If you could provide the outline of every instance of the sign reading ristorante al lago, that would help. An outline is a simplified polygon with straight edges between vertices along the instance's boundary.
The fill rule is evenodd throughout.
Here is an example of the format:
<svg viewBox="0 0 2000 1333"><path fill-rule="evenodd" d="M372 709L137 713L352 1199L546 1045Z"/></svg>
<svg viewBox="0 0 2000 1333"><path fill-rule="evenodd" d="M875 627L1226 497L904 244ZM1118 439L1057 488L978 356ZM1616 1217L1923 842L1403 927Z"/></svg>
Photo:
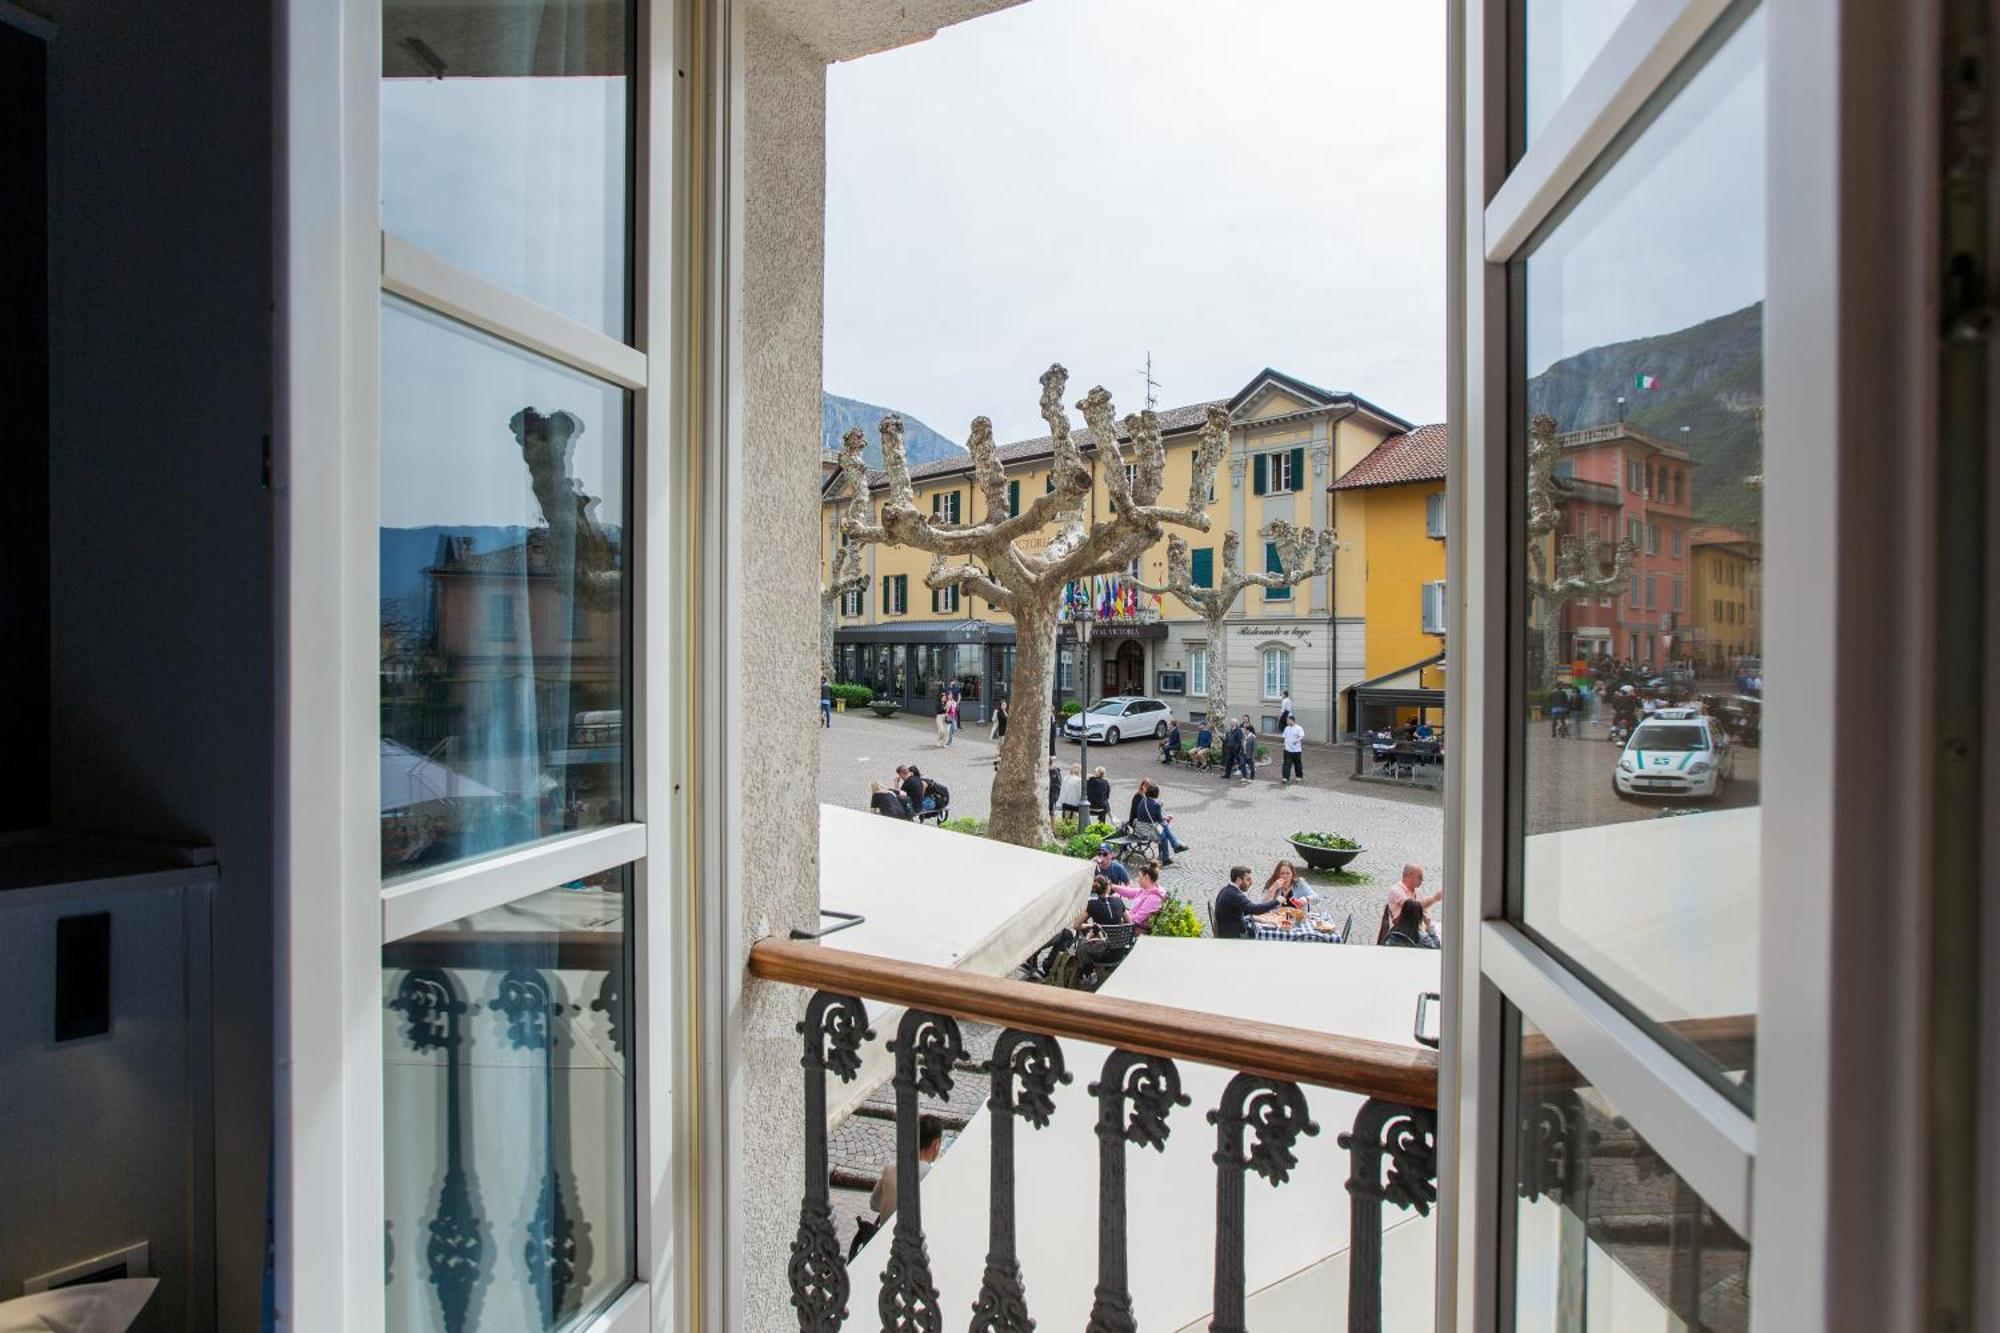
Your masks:
<svg viewBox="0 0 2000 1333"><path fill-rule="evenodd" d="M1312 630L1306 627L1239 625L1235 632L1241 636L1259 638L1286 638L1309 642Z"/></svg>

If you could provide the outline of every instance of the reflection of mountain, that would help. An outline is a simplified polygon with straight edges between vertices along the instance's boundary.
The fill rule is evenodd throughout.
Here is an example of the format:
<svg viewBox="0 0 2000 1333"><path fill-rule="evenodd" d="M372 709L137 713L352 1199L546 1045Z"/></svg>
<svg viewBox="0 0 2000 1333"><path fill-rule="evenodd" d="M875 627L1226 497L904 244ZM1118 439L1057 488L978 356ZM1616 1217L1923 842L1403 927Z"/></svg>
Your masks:
<svg viewBox="0 0 2000 1333"><path fill-rule="evenodd" d="M838 453L842 436L847 429L857 427L863 430L866 440L865 457L870 468L882 467L877 429L880 420L896 410L823 391L822 447L828 457ZM904 423L906 456L912 465L949 458L962 458L966 452L963 448L914 417L900 413Z"/></svg>
<svg viewBox="0 0 2000 1333"><path fill-rule="evenodd" d="M1698 520L1755 530L1759 500L1743 479L1763 472L1755 411L1763 402L1761 350L1762 303L1670 333L1592 348L1556 362L1529 383L1529 413L1548 413L1564 432L1616 421L1618 395L1627 398L1625 417L1629 422L1671 444L1682 442L1681 426L1691 427L1685 438L1694 460L1693 505ZM1634 387L1638 375L1654 376L1660 387L1648 390Z"/></svg>

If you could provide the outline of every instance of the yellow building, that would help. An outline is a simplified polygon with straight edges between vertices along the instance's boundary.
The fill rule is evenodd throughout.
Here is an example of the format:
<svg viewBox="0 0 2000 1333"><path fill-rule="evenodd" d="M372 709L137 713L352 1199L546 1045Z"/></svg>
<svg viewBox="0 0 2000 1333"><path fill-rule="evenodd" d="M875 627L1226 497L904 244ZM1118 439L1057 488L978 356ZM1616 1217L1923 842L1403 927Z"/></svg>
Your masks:
<svg viewBox="0 0 2000 1333"><path fill-rule="evenodd" d="M1275 724L1279 699L1289 695L1310 736L1330 740L1343 725L1336 698L1366 674L1365 580L1350 553L1350 526L1364 522L1360 503L1328 485L1410 424L1350 393L1330 391L1267 368L1224 403L1230 418L1228 449L1215 480L1209 534L1187 533L1196 581L1215 576L1226 530L1243 534L1244 563L1276 559L1256 534L1277 519L1321 529L1333 522L1343 539L1332 573L1283 590L1246 589L1232 610L1226 663L1207 662L1205 623L1179 599L1139 597L1137 612L1096 622L1087 662L1066 642L1057 668L1064 698L1145 692L1167 699L1183 719L1204 712L1208 670L1227 670L1229 705ZM967 595L924 587L930 557L903 547L864 547L868 585L845 599L835 635L840 673L919 709L950 678L964 681L978 718L1011 679L1014 659L1012 620ZM951 521L974 523L987 517L969 460L951 459L913 468L916 504ZM1191 481L1193 453L1210 403L1202 402L1159 412L1167 458L1163 495L1184 497ZM1014 505L1047 488L1051 443L1044 437L1001 447ZM823 482L822 573L837 543L845 484L836 474ZM1139 561L1138 578L1159 586L1167 579L1164 540ZM1087 500L1093 514L1107 512L1110 497L1100 474ZM1086 430L1076 436L1095 475L1099 464ZM886 480L878 472L869 479L876 504L886 496Z"/></svg>
<svg viewBox="0 0 2000 1333"><path fill-rule="evenodd" d="M1445 645L1446 431L1439 423L1388 437L1331 484L1334 494L1344 501L1341 558L1361 583L1359 605L1366 624L1364 670L1357 703L1395 709L1394 716L1344 716L1343 731L1358 724L1381 725L1425 710L1434 723L1441 712Z"/></svg>
<svg viewBox="0 0 2000 1333"><path fill-rule="evenodd" d="M1691 654L1706 675L1728 675L1743 656L1761 657L1761 547L1755 539L1735 530L1714 525L1691 528L1689 538L1692 571Z"/></svg>

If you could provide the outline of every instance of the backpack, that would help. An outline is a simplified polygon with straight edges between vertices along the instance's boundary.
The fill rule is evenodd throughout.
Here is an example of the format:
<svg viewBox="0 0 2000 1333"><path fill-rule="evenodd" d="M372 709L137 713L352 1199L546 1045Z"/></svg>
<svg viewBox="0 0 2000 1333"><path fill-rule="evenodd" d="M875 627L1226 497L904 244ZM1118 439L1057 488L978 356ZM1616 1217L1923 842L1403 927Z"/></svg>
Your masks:
<svg viewBox="0 0 2000 1333"><path fill-rule="evenodd" d="M940 810L947 808L950 802L950 791L945 785L932 779L926 778L925 783L925 794L928 799L933 802L933 808Z"/></svg>

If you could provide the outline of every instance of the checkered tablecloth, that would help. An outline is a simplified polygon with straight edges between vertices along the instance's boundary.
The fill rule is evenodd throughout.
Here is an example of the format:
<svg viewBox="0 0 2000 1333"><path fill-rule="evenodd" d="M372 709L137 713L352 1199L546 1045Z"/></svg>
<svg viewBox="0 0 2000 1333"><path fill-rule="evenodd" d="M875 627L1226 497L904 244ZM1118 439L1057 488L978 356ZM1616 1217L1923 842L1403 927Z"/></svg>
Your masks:
<svg viewBox="0 0 2000 1333"><path fill-rule="evenodd" d="M1337 932L1323 932L1316 930L1308 923L1287 927L1250 920L1250 939L1282 941L1327 943L1336 944L1341 943L1343 937Z"/></svg>

